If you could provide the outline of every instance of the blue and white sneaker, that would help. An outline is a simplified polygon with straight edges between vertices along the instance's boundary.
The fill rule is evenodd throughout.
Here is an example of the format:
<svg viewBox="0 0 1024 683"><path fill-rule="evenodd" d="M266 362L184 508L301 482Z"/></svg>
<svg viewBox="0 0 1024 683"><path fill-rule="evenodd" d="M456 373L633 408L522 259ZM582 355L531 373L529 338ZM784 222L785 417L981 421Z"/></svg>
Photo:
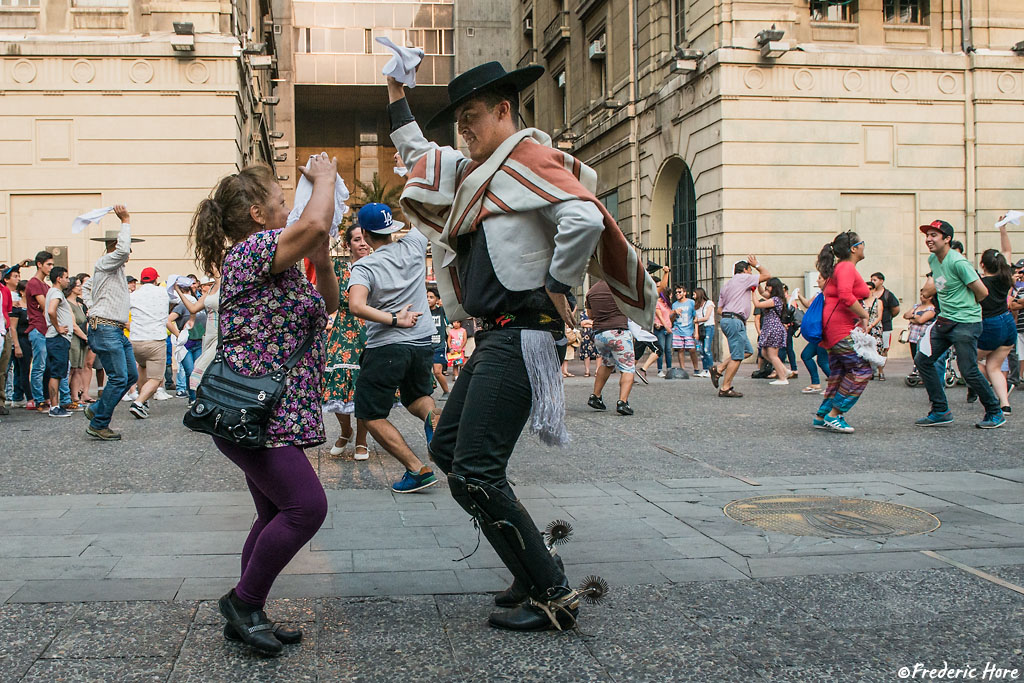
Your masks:
<svg viewBox="0 0 1024 683"><path fill-rule="evenodd" d="M426 440L428 446L431 444L434 433L433 420L433 411L429 411L427 416L424 421L424 428Z"/></svg>
<svg viewBox="0 0 1024 683"><path fill-rule="evenodd" d="M848 424L842 415L834 417L826 418L824 420L825 427L831 431L842 433L852 433L855 431L853 427Z"/></svg>
<svg viewBox="0 0 1024 683"><path fill-rule="evenodd" d="M397 493L410 493L419 491L439 483L432 471L425 468L426 472L415 473L407 470L404 474L401 480L392 485L392 490Z"/></svg>
<svg viewBox="0 0 1024 683"><path fill-rule="evenodd" d="M812 427L816 429L827 429L827 424L826 426L825 419L821 416L816 416L812 421Z"/></svg>
<svg viewBox="0 0 1024 683"><path fill-rule="evenodd" d="M941 426L952 424L954 421L951 411L948 410L942 413L930 413L926 416L915 421L915 425L924 427Z"/></svg>
<svg viewBox="0 0 1024 683"><path fill-rule="evenodd" d="M71 417L72 413L64 408L57 406L55 406L48 411L49 417L58 418L62 418Z"/></svg>
<svg viewBox="0 0 1024 683"><path fill-rule="evenodd" d="M1001 427L1007 423L1002 411L1000 411L989 415L986 415L984 419L976 424L976 427L982 429L993 429Z"/></svg>

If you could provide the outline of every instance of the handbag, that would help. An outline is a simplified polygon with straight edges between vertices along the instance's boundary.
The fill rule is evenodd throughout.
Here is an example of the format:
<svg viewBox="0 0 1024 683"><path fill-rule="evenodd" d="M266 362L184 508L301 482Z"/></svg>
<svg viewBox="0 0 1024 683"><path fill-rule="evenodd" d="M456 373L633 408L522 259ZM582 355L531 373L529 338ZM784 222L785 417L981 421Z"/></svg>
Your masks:
<svg viewBox="0 0 1024 683"><path fill-rule="evenodd" d="M183 418L183 424L190 430L209 434L248 449L259 449L265 446L267 439L267 426L286 388L288 375L296 366L313 344L319 330L312 329L300 347L278 368L267 374L255 376L242 375L231 368L225 357L219 329L215 358L206 369L196 390L196 399Z"/></svg>
<svg viewBox="0 0 1024 683"><path fill-rule="evenodd" d="M909 329L903 329L900 333L898 341L905 344L909 342L909 336L910 332Z"/></svg>

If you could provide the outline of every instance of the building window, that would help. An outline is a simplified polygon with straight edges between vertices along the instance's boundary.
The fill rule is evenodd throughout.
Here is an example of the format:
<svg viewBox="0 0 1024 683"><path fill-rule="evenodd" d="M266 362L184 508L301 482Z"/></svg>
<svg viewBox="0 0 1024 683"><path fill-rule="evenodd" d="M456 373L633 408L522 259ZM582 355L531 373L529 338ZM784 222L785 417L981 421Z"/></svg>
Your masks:
<svg viewBox="0 0 1024 683"><path fill-rule="evenodd" d="M103 8L129 8L129 0L73 0L72 6L78 8L84 7ZM22 0L23 4L33 4L38 5L38 0L33 3L27 3ZM16 5L19 0L13 0ZM6 5L6 0L0 0L5 2Z"/></svg>
<svg viewBox="0 0 1024 683"><path fill-rule="evenodd" d="M672 11L674 46L677 47L684 45L686 41L685 5L688 0L672 0Z"/></svg>
<svg viewBox="0 0 1024 683"><path fill-rule="evenodd" d="M812 21L849 23L856 22L857 9L857 0L814 0L810 0L810 13Z"/></svg>
<svg viewBox="0 0 1024 683"><path fill-rule="evenodd" d="M600 198L600 200L617 224L619 218L619 203L618 190L616 189Z"/></svg>
<svg viewBox="0 0 1024 683"><path fill-rule="evenodd" d="M906 24L923 24L927 15L928 4L927 0L883 0L883 15L885 23Z"/></svg>
<svg viewBox="0 0 1024 683"><path fill-rule="evenodd" d="M408 42L422 48L426 55L442 55L449 56L454 55L453 44L453 29L424 29L422 30L407 30Z"/></svg>
<svg viewBox="0 0 1024 683"><path fill-rule="evenodd" d="M607 54L607 45L606 32L602 30L588 41L588 52L590 67L590 99L596 101L603 101L608 97L607 90L607 65L609 61Z"/></svg>
<svg viewBox="0 0 1024 683"><path fill-rule="evenodd" d="M39 0L0 0L0 7L39 7Z"/></svg>
<svg viewBox="0 0 1024 683"><path fill-rule="evenodd" d="M568 126L569 118L569 110L568 99L566 89L566 76L564 68L555 75L556 92L556 96L560 101L561 116L560 127L564 129Z"/></svg>

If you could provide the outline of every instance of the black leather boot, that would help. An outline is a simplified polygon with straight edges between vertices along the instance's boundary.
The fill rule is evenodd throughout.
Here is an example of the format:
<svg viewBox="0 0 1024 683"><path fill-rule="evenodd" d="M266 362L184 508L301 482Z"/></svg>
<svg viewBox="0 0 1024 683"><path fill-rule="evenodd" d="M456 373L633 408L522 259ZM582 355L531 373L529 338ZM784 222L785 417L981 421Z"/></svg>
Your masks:
<svg viewBox="0 0 1024 683"><path fill-rule="evenodd" d="M284 645L289 645L301 643L303 635L301 630L297 629L287 629L278 624L274 624L272 630L273 635ZM242 639L230 624L225 624L223 634L226 640L237 642L242 642Z"/></svg>
<svg viewBox="0 0 1024 683"><path fill-rule="evenodd" d="M529 598L529 592L525 585L518 579L514 579L512 585L505 590L495 595L494 602L497 607L506 608L513 608L517 607ZM560 570L564 573L564 564L560 556L555 554L553 555L555 562Z"/></svg>
<svg viewBox="0 0 1024 683"><path fill-rule="evenodd" d="M564 630L575 626L580 601L578 593L566 586L549 591L556 596L548 600L530 599L527 603L510 610L503 610L492 613L488 620L489 625L495 628L516 631L531 631Z"/></svg>
<svg viewBox="0 0 1024 683"><path fill-rule="evenodd" d="M227 620L229 625L236 633L241 641L258 652L271 655L279 655L283 650L283 645L273 633L273 624L268 620L264 611L257 606L247 605L248 609L236 607L236 601L245 604L241 599L236 597L233 589L220 598L218 604L220 612Z"/></svg>

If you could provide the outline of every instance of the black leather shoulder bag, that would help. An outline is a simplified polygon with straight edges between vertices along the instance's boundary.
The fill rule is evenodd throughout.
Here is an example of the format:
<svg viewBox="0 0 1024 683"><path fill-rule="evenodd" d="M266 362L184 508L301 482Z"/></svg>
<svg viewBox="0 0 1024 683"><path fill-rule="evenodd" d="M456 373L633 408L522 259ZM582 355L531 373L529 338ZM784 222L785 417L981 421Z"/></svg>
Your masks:
<svg viewBox="0 0 1024 683"><path fill-rule="evenodd" d="M196 392L197 398L183 418L184 425L194 431L210 434L249 449L265 448L267 437L267 426L286 388L289 374L311 347L319 331L313 328L302 344L282 366L265 375L255 376L241 375L229 366L221 342L220 330L218 329L218 350L216 356L205 371Z"/></svg>

